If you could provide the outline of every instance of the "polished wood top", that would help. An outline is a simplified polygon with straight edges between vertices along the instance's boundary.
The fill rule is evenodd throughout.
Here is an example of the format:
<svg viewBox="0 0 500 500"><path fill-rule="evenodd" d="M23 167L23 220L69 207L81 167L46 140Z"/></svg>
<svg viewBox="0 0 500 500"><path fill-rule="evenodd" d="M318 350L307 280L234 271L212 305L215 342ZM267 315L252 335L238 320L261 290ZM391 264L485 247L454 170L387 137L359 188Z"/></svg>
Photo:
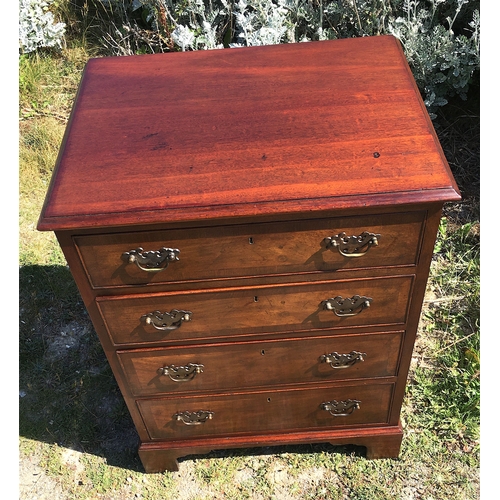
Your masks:
<svg viewBox="0 0 500 500"><path fill-rule="evenodd" d="M38 227L40 231L186 221L237 216L249 216L412 203L459 200L458 191L398 41L392 36L362 38L234 49L91 59L85 69Z"/></svg>

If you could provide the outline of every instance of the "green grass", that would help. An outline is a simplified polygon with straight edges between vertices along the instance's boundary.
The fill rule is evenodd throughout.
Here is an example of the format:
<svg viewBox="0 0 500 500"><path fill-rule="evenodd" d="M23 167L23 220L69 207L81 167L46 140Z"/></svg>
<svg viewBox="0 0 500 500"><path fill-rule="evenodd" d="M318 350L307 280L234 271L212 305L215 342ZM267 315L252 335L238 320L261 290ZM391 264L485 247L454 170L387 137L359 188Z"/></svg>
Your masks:
<svg viewBox="0 0 500 500"><path fill-rule="evenodd" d="M459 156L478 147L471 130L473 121L442 115L435 126L464 194L464 202L448 206L440 230L402 414L405 432L400 459L367 461L359 448L318 445L213 452L206 456L181 460L180 472L144 475L136 452L138 440L129 415L54 235L36 231L36 225L85 60L92 56L106 54L96 46L89 46L91 21L82 24L86 32L78 31L78 16L71 13L67 2L61 2L72 21L72 39L61 53L36 54L20 58L19 110L20 124L19 145L20 165L19 250L20 328L19 337L20 395L19 403L20 459L35 461L47 477L61 486L67 499L208 499L367 499L444 499L468 500L479 498L479 400L480 376L479 315L479 236L478 193L470 188L476 181L477 158L472 154L466 159Z"/></svg>
<svg viewBox="0 0 500 500"><path fill-rule="evenodd" d="M476 442L479 438L480 367L479 348L479 290L480 280L478 223L468 223L453 229L448 227L447 220L443 218L437 242L435 259L431 268L431 289L435 297L426 310L423 326L430 340L425 355L428 359L416 369L413 381L409 388L409 394L413 407L412 417L418 426L438 433L442 438L466 449L477 446Z"/></svg>
<svg viewBox="0 0 500 500"><path fill-rule="evenodd" d="M65 49L62 53L34 53L22 55L19 60L20 117L25 118L49 116L59 120L64 123L70 110L85 62L91 56L82 48Z"/></svg>

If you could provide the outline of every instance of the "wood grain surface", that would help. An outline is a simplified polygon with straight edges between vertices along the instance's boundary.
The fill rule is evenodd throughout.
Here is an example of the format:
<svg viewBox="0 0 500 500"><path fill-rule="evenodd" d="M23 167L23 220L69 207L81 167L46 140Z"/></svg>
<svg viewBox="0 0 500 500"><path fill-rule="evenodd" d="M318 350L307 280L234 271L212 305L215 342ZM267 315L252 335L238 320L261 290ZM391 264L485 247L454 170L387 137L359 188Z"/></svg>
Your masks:
<svg viewBox="0 0 500 500"><path fill-rule="evenodd" d="M87 64L59 156L56 171L38 226L42 230L203 219L232 215L246 216L270 213L396 204L406 201L458 200L458 191L398 41L392 35L352 39L221 50L93 59Z"/></svg>
<svg viewBox="0 0 500 500"><path fill-rule="evenodd" d="M309 387L305 389L283 390L277 389L259 392L245 392L192 397L188 396L177 396L173 398L141 399L137 402L152 440L172 438L176 439L218 435L223 436L245 433L260 433L277 431L322 428L324 429L357 425L388 424L389 407L393 385L382 380L370 384L353 384L330 387ZM360 401L360 408L347 416L333 416L327 411L320 408L323 402L344 401L349 399ZM176 413L186 411L193 413L201 410L208 410L214 413L214 417L201 425L187 425L172 418Z"/></svg>
<svg viewBox="0 0 500 500"><path fill-rule="evenodd" d="M245 388L324 382L373 377L393 377L397 375L399 354L404 332L387 333L299 338L248 342L231 342L226 344L152 349L130 349L116 352L128 381L131 392L134 396L203 391L224 391ZM190 362L203 366L203 371L197 374L190 380L180 382L172 379L166 374L158 374L158 368L188 366ZM354 351L362 354L361 359L350 366L335 368L320 358L324 355L333 353L348 354Z"/></svg>
<svg viewBox="0 0 500 500"><path fill-rule="evenodd" d="M425 217L425 211L298 221L186 229L181 230L141 231L100 235L76 236L74 241L94 288L166 283L171 284L188 281L271 275L368 268L385 266L414 265L418 262L419 244ZM178 261L172 262L162 271L153 273L142 270L134 263L130 263L121 255L139 247L148 250L157 251L163 247L179 249ZM364 248L364 255L357 257L344 257L335 247L327 248L324 239L344 233L349 237L361 235L365 231L378 235L378 246Z"/></svg>
<svg viewBox="0 0 500 500"><path fill-rule="evenodd" d="M341 329L364 326L405 324L414 276L394 276L390 277L349 281L337 281L314 283L296 283L278 286L247 287L180 293L141 294L112 297L97 297L96 302L112 340L117 345L228 337L241 337L252 334L275 334L281 332L318 330L334 328ZM339 296L345 299L356 295L372 298L371 306L353 316L341 317L322 307L321 302ZM184 321L178 329L166 331L155 329L153 325L145 323L142 317L155 311L170 312L175 309L192 312L191 321Z"/></svg>

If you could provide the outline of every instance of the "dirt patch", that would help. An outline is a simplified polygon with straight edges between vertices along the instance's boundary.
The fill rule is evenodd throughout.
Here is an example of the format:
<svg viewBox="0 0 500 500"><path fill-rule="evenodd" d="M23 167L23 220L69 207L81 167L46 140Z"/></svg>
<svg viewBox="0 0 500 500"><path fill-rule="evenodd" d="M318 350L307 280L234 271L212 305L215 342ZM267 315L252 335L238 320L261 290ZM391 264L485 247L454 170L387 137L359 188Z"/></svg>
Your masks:
<svg viewBox="0 0 500 500"><path fill-rule="evenodd" d="M20 500L67 500L67 496L63 491L57 481L48 476L45 470L39 466L39 458L32 455L28 457L21 457L19 461L19 496Z"/></svg>

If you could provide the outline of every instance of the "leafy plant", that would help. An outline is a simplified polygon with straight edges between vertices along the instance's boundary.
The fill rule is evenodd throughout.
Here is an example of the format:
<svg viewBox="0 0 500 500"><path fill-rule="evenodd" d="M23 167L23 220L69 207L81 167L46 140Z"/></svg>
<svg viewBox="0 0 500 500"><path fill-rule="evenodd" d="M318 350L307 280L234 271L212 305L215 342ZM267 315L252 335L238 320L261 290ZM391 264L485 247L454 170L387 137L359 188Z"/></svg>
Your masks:
<svg viewBox="0 0 500 500"><path fill-rule="evenodd" d="M468 0L457 0L455 10L445 17L439 15L439 7L456 3L443 0L432 0L428 9L421 7L417 0L404 0L404 16L399 16L388 24L388 31L398 38L401 42L417 83L423 92L426 105L433 118L435 109L448 103L448 98L457 95L466 100L468 88L474 72L479 68L479 59L480 19L478 10L473 10L469 24L470 37L463 34L456 35L453 30L461 12Z"/></svg>
<svg viewBox="0 0 500 500"><path fill-rule="evenodd" d="M65 27L65 23L55 23L53 13L48 9L54 0L20 0L19 5L19 47L20 53L30 53L40 48L49 47L61 48L64 41Z"/></svg>

